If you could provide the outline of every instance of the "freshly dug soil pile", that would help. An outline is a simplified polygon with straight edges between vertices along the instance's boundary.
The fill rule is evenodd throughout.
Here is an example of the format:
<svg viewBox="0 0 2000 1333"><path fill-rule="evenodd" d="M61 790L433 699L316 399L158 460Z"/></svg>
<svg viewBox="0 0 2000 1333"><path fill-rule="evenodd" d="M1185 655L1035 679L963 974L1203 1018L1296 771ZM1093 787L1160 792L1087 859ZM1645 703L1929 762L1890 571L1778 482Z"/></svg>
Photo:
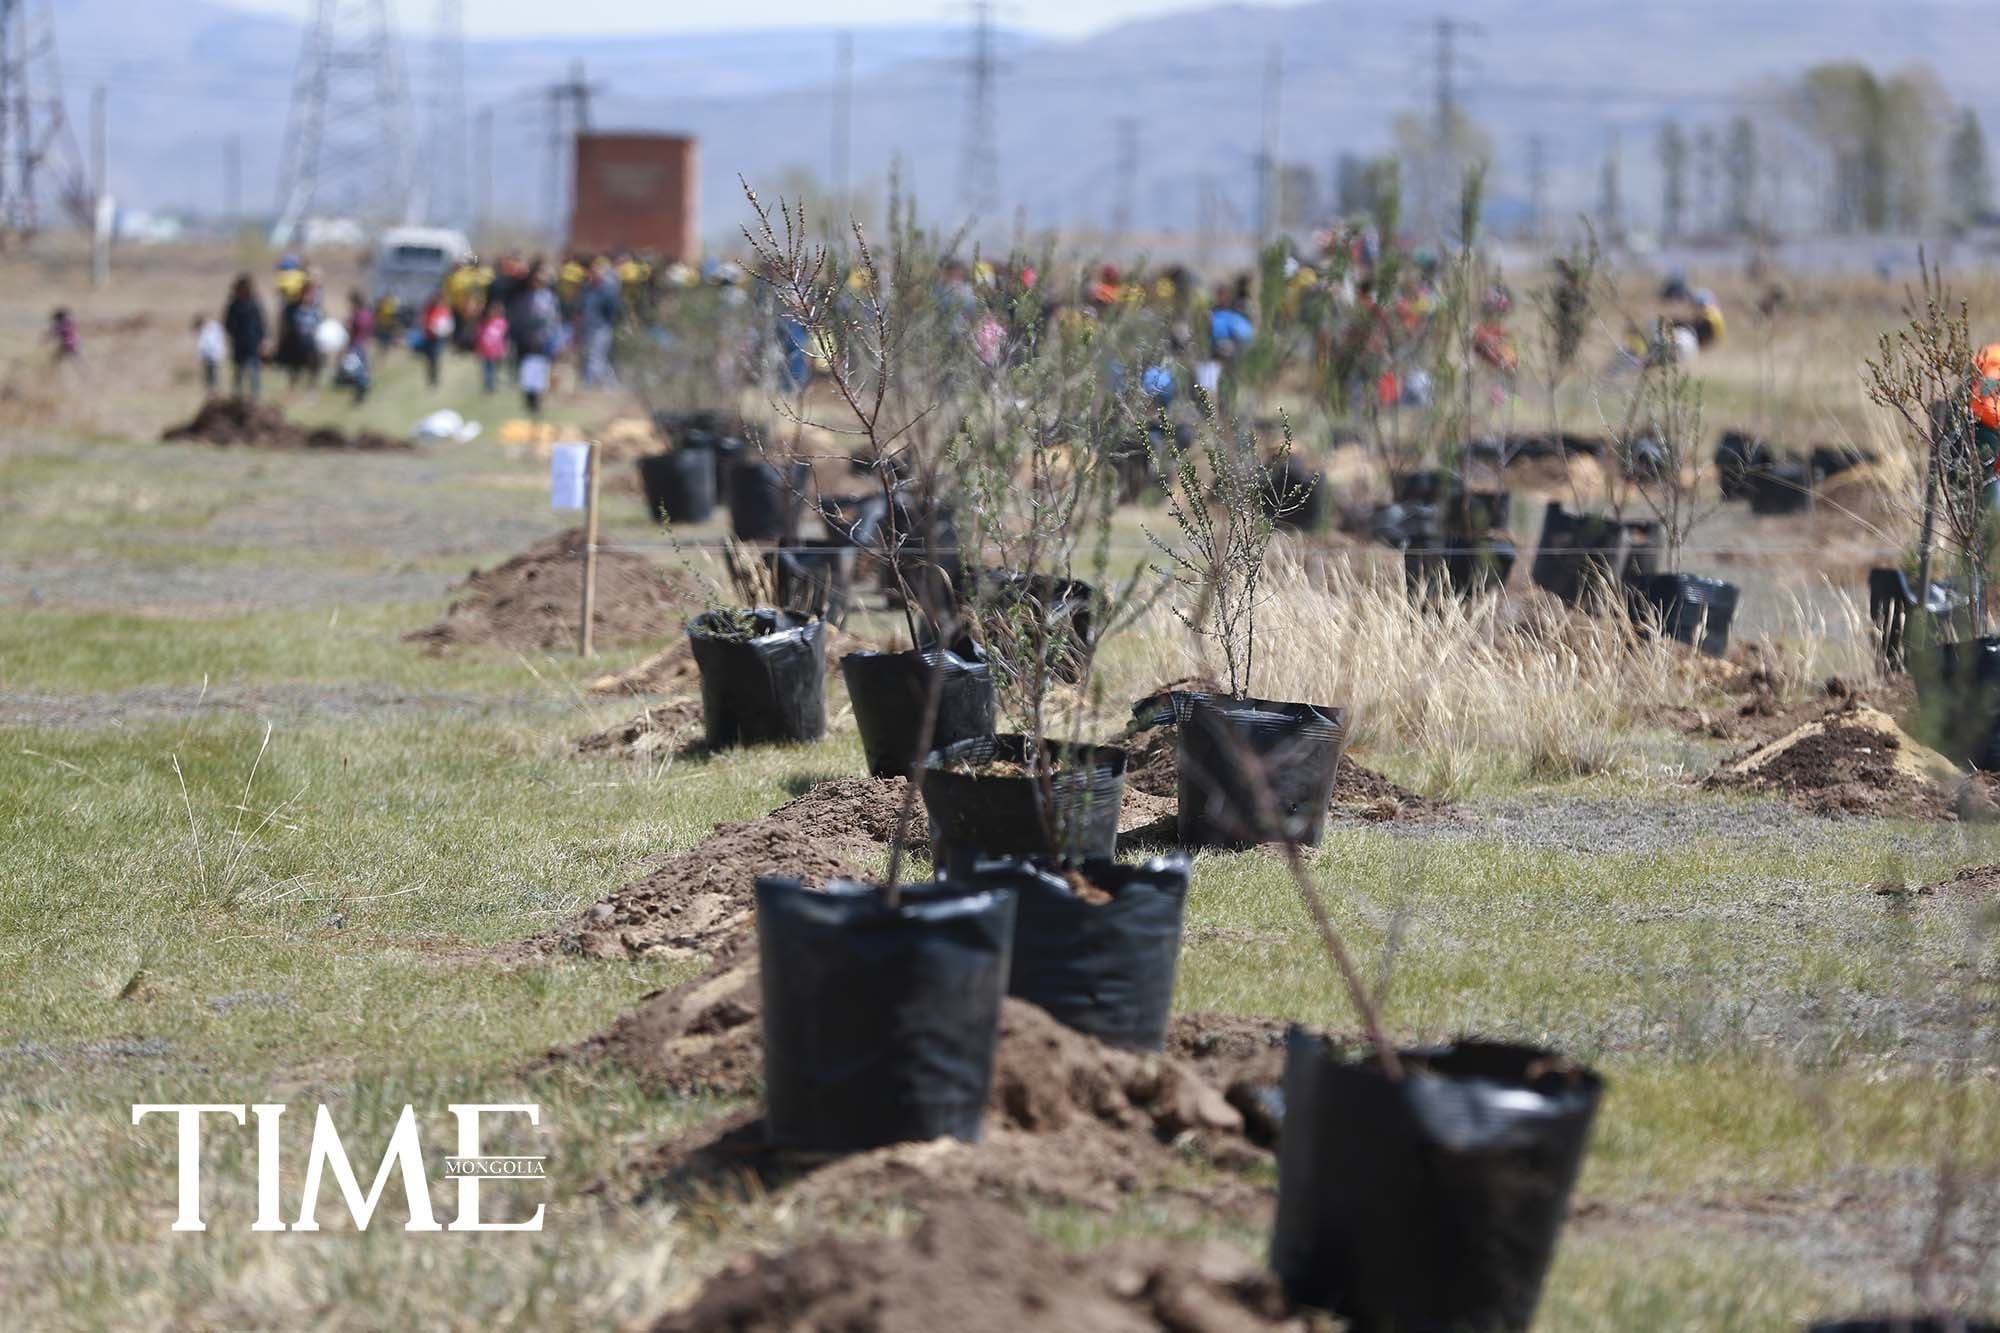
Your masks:
<svg viewBox="0 0 2000 1333"><path fill-rule="evenodd" d="M655 758L697 748L703 736L702 706L698 699L680 699L644 710L630 721L582 738L576 742L576 751L587 754L607 754L627 758Z"/></svg>
<svg viewBox="0 0 2000 1333"><path fill-rule="evenodd" d="M1950 878L1912 889L1879 887L1875 891L1887 895L1893 892L1916 896L1965 896L2000 900L2000 865L1982 865L1963 868Z"/></svg>
<svg viewBox="0 0 2000 1333"><path fill-rule="evenodd" d="M550 1051L539 1064L541 1068L611 1064L634 1076L642 1089L652 1095L706 1093L721 1096L749 1096L762 1086L761 1001L758 954L754 935L745 930L724 943L704 973L678 985L650 993L606 1031L574 1047Z"/></svg>
<svg viewBox="0 0 2000 1333"><path fill-rule="evenodd" d="M893 840L900 820L908 784L905 778L848 777L822 782L772 812L770 818L789 821L807 829L818 829L828 836L851 839L857 836L885 847ZM920 791L914 801L907 829L906 851L929 858L928 817Z"/></svg>
<svg viewBox="0 0 2000 1333"><path fill-rule="evenodd" d="M1206 1013L1176 1014L1169 1022L1166 1052L1190 1065L1209 1086L1223 1089L1226 1100L1243 1116L1246 1137L1257 1145L1275 1150L1282 1123L1282 1084L1285 1059L1284 1040L1287 1021Z"/></svg>
<svg viewBox="0 0 2000 1333"><path fill-rule="evenodd" d="M906 786L905 780L856 777L824 782L758 820L719 824L707 838L600 901L567 926L530 942L530 946L605 958L635 957L664 950L707 951L751 927L756 877L764 875L797 875L809 885L861 875L891 838ZM911 851L928 854L927 827L920 797L912 821Z"/></svg>
<svg viewBox="0 0 2000 1333"><path fill-rule="evenodd" d="M573 528L539 543L491 570L474 570L453 590L457 594L440 622L406 637L434 653L471 645L489 645L524 650L542 650L573 646L577 635L582 591L581 530ZM687 578L661 569L637 553L623 550L600 536L594 621L596 642L606 645L656 639L678 631L697 599Z"/></svg>
<svg viewBox="0 0 2000 1333"><path fill-rule="evenodd" d="M278 407L242 398L216 398L208 400L191 420L164 432L161 439L168 442L191 442L268 449L345 449L363 451L409 451L414 446L409 442L366 430L349 435L331 427L305 428L289 422Z"/></svg>
<svg viewBox="0 0 2000 1333"><path fill-rule="evenodd" d="M1343 755L1330 803L1333 814L1372 822L1425 819L1444 814L1449 810L1449 803L1405 789L1379 773Z"/></svg>
<svg viewBox="0 0 2000 1333"><path fill-rule="evenodd" d="M754 821L721 824L695 847L671 858L643 878L617 890L567 926L530 944L597 958L635 957L667 950L703 951L748 930L753 920L755 879L765 875L795 875L811 886L858 874L823 838L796 823L767 816Z"/></svg>
<svg viewBox="0 0 2000 1333"><path fill-rule="evenodd" d="M1256 1221L1269 1208L1270 1194L1236 1174L1270 1157L1244 1136L1244 1118L1217 1089L1178 1059L1115 1050L1067 1028L1032 1004L1009 998L1004 1005L984 1139L974 1146L950 1140L896 1145L834 1159L770 1150L755 1110L661 1146L636 1166L642 1194L664 1197L784 1190L795 1205L841 1211L959 1191L1112 1210L1140 1192L1161 1201L1190 1200L1199 1213ZM754 947L694 982L657 994L595 1041L548 1058L552 1063L608 1057L631 1069L645 1087L713 1092L752 1091L761 1078L761 1025L757 1016ZM1221 1173L1190 1181L1188 1167L1222 1168Z"/></svg>
<svg viewBox="0 0 2000 1333"><path fill-rule="evenodd" d="M1021 1216L991 1201L964 1196L935 1198L915 1234L903 1239L825 1237L781 1254L741 1258L706 1283L689 1306L654 1323L652 1333L796 1333L800 1330L848 1330L854 1333L1018 1333L1022 1329L1059 1327L1072 1333L1135 1333L1167 1329L1179 1333L1249 1333L1253 1330L1306 1329L1305 1321L1289 1317L1277 1280L1254 1261L1218 1245L1133 1240L1084 1256L1070 1256L1032 1234Z"/></svg>
<svg viewBox="0 0 2000 1333"><path fill-rule="evenodd" d="M1444 813L1449 805L1406 789L1343 754L1328 808L1338 817L1371 821L1423 819ZM1123 742L1129 751L1126 778L1128 791L1177 801L1177 729L1172 727L1154 727L1131 733Z"/></svg>
<svg viewBox="0 0 2000 1333"><path fill-rule="evenodd" d="M1823 814L1866 814L1945 819L1956 816L1957 775L1949 761L1910 738L1888 715L1866 704L1848 703L1724 764L1704 785L1712 789L1761 791L1785 795L1802 807Z"/></svg>

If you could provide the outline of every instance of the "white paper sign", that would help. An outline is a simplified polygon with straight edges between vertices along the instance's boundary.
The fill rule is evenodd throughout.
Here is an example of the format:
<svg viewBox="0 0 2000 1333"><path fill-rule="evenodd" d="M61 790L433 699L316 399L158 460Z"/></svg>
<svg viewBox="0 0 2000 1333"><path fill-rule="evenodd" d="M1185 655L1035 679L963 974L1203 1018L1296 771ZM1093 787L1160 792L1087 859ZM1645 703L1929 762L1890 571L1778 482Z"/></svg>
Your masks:
<svg viewBox="0 0 2000 1333"><path fill-rule="evenodd" d="M590 446L586 443L561 443L553 445L551 459L551 507L555 510L583 510L587 503L587 471Z"/></svg>

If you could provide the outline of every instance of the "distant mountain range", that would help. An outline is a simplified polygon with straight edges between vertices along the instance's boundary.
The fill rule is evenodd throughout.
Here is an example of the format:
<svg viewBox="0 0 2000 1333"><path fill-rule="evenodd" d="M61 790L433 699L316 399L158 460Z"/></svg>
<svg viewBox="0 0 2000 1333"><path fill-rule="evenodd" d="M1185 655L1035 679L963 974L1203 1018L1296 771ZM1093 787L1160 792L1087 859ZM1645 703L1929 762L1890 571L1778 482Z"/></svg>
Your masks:
<svg viewBox="0 0 2000 1333"><path fill-rule="evenodd" d="M1277 69L1280 160L1310 165L1327 177L1338 153L1384 150L1396 115L1430 108L1435 90L1434 40L1425 11L1337 0L1279 9L1233 3L1120 25L1077 41L1005 34L995 100L1002 225L1103 225L1124 196L1140 232L1243 227L1253 214L1266 78ZM1991 28L1982 8L1923 0L1694 0L1648 5L1594 0L1481 0L1478 26L1458 37L1458 93L1496 145L1495 194L1503 206L1523 199L1528 137L1545 139L1552 211L1570 214L1593 206L1605 145L1618 133L1628 210L1641 218L1655 212L1653 136L1664 118L1720 122L1763 82L1825 59L1861 58L1883 70L1921 61L1935 67L1952 93L1993 116L2000 108L1983 65ZM737 176L764 184L830 174L834 30L468 43L468 102L494 109L494 203L497 215L530 223L546 216L546 87L580 61L599 91L592 108L599 127L674 130L701 138L703 221L710 236L730 237L739 218ZM197 0L55 0L70 115L83 117L91 85L108 86L112 189L128 205L215 214L225 205L225 142L240 138L245 211L270 211L300 34L298 25ZM850 179L882 182L894 164L933 215L957 210L967 104L963 30L937 25L855 29ZM418 131L434 84L421 32L403 43ZM1130 135L1138 147L1129 175L1119 165Z"/></svg>

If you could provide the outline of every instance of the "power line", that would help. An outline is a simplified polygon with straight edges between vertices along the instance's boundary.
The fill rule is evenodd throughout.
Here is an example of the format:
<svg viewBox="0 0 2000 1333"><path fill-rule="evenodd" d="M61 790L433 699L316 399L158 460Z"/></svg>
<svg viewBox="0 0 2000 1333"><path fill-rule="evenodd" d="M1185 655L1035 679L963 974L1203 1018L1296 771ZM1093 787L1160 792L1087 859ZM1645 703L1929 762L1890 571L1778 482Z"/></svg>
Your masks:
<svg viewBox="0 0 2000 1333"><path fill-rule="evenodd" d="M455 227L467 226L470 211L464 71L464 0L438 0L433 37L434 82L431 91L428 167L423 185L425 206L421 212L431 221Z"/></svg>
<svg viewBox="0 0 2000 1333"><path fill-rule="evenodd" d="M1139 121L1135 116L1121 115L1114 122L1116 149L1114 173L1114 195L1111 222L1111 233L1122 240L1128 237L1132 227L1140 160Z"/></svg>
<svg viewBox="0 0 2000 1333"><path fill-rule="evenodd" d="M384 221L409 219L413 204L408 96L387 0L317 0L298 64L280 172L277 219L272 235L279 244L291 243L309 217L319 213Z"/></svg>
<svg viewBox="0 0 2000 1333"><path fill-rule="evenodd" d="M1530 204L1530 227L1532 237L1537 240L1545 239L1549 233L1548 177L1547 144L1545 136L1538 132L1530 136L1528 142L1528 173Z"/></svg>
<svg viewBox="0 0 2000 1333"><path fill-rule="evenodd" d="M94 188L87 176L63 104L52 14L45 0L0 0L0 248L11 238L29 237L42 225L41 194L43 179L53 176L57 201L81 226L94 222Z"/></svg>
<svg viewBox="0 0 2000 1333"><path fill-rule="evenodd" d="M547 100L549 233L554 244L560 248L566 238L571 200L569 187L574 171L574 149L577 136L591 129L590 101L600 86L586 81L582 61L574 61L567 78L547 87Z"/></svg>
<svg viewBox="0 0 2000 1333"><path fill-rule="evenodd" d="M966 121L961 149L959 190L961 206L974 218L991 217L1000 199L999 164L994 86L998 70L995 48L994 0L970 0L971 26L971 50L967 63Z"/></svg>
<svg viewBox="0 0 2000 1333"><path fill-rule="evenodd" d="M851 209L850 191L851 119L853 93L853 41L851 33L843 31L836 36L834 94L830 128L830 178L839 207L843 212Z"/></svg>
<svg viewBox="0 0 2000 1333"><path fill-rule="evenodd" d="M1257 241L1260 249L1270 241L1278 226L1278 159L1283 69L1281 49L1274 43L1268 50L1262 77L1262 102L1259 149L1255 159L1256 180L1255 210Z"/></svg>

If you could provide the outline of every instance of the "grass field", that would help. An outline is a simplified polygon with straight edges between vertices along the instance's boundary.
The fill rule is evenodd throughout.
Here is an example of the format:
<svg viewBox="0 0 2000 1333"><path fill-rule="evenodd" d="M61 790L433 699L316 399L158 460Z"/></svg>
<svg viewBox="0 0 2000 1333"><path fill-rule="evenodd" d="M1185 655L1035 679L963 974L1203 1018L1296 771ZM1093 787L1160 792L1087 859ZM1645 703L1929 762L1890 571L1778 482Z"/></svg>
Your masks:
<svg viewBox="0 0 2000 1333"><path fill-rule="evenodd" d="M634 710L583 694L586 679L645 655L641 644L599 658L473 650L435 658L400 639L438 616L452 580L556 530L540 465L489 440L395 456L296 457L150 442L197 397L166 357L134 354L125 372L107 360L0 432L0 1275L11 1327L585 1327L644 1318L745 1247L780 1244L804 1225L777 1199L734 1209L684 1209L594 1189L649 1146L730 1107L651 1096L606 1071L526 1072L544 1050L580 1041L697 964L526 959L504 946L555 926L720 821L761 815L816 778L861 772L860 747L838 690L826 743L645 764L577 757L570 742ZM1994 1309L1992 1182L2000 1165L1993 902L1971 896L1883 897L1876 882L1928 883L2000 856L1993 826L1814 817L1780 803L1707 795L1689 783L1724 747L1639 729L1627 764L1557 782L1505 762L1463 764L1450 822L1339 828L1313 858L1341 927L1371 964L1393 943L1389 1024L1401 1040L1477 1032L1550 1044L1598 1066L1611 1084L1540 1321L1545 1329L1779 1329L1851 1309L1907 1304L1940 1187L1966 1183L1974 1196L1933 1243L1952 1299ZM202 1164L208 1232L175 1234L173 1133L164 1119L133 1127L134 1103L326 1103L354 1144L380 1144L406 1103L442 1143L447 1102L539 1102L550 1175L546 1229L534 1235L256 1234L252 1133L209 1119ZM1351 1028L1301 905L1276 857L1250 852L1198 859L1176 1006ZM442 402L498 424L464 364L434 399L402 360L358 416L330 397L287 409L399 432ZM1036 1226L1071 1246L1186 1224L1141 1196L1113 1215L1041 1207ZM176 310L213 285L215 273L138 275L85 313L109 318L139 291ZM1436 779L1435 758L1385 719L1361 757L1406 781ZM0 302L0 351L25 366L35 304ZM1743 566L1747 601L1811 583L1775 561ZM654 541L629 495L607 502L613 536ZM613 414L615 399L568 396L558 412L588 423ZM284 1197L297 1198L303 1126L291 1124ZM1257 1253L1262 1230L1216 1222L1219 1237ZM179 349L185 318L164 317L162 337ZM1159 664L1124 660L1121 680Z"/></svg>

